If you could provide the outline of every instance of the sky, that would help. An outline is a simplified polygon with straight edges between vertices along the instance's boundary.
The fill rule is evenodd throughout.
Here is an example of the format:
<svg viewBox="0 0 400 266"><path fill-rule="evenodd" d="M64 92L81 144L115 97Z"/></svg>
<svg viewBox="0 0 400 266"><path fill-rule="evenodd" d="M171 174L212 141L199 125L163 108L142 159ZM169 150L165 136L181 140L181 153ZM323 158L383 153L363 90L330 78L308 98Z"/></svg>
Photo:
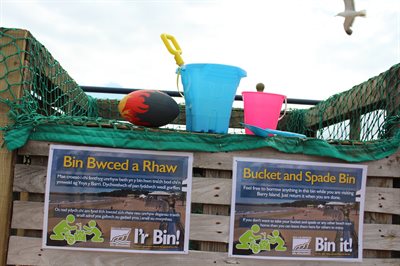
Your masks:
<svg viewBox="0 0 400 266"><path fill-rule="evenodd" d="M335 15L344 10L343 0L282 0L278 1L262 0L190 0L186 1L172 0L147 1L123 0L52 0L0 0L0 23L2 27L27 29L44 46L79 85L165 90L177 90L176 73L177 66L173 57L167 50L159 36L163 33L173 35L181 46L184 63L214 63L238 66L247 72L247 77L242 79L237 90L238 96L243 91L255 91L256 83L265 83L265 92L283 94L290 98L322 100L353 87L385 71L394 65L400 63L400 0L355 0L356 10L367 10L366 18L356 18L351 37L343 29L343 18Z"/></svg>

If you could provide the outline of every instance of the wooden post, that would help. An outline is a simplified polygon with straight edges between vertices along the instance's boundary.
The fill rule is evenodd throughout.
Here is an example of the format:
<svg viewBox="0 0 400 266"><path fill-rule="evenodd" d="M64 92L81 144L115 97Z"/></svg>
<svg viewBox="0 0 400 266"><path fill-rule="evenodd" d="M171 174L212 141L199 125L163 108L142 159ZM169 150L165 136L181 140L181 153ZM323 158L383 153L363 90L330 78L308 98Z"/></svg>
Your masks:
<svg viewBox="0 0 400 266"><path fill-rule="evenodd" d="M3 57L0 66L0 77L6 77L0 80L0 98L12 101L21 97L22 71L22 65L25 59L24 51L26 47L26 38L29 32L22 30L8 31L7 33L18 39L13 42L13 38L5 36L0 37L1 54ZM4 144L0 148L0 265L5 265L6 261L11 217L12 195L13 175L13 169L15 153L8 151ZM8 116L9 107L4 103L0 102L0 127L4 127L10 123ZM4 132L0 130L0 143L3 144L4 136Z"/></svg>
<svg viewBox="0 0 400 266"><path fill-rule="evenodd" d="M364 223L387 224L392 224L393 220L393 215L384 213L378 213L366 212L364 216ZM384 187L393 187L393 178L380 178L368 176L367 181L367 186ZM391 258L391 251L385 250L364 250L363 255L366 258Z"/></svg>
<svg viewBox="0 0 400 266"><path fill-rule="evenodd" d="M350 135L349 133L350 140L360 140L361 128L361 118L358 116L351 119L350 120Z"/></svg>
<svg viewBox="0 0 400 266"><path fill-rule="evenodd" d="M203 214L207 214L222 215L229 216L229 206L220 205L204 204L203 207ZM227 248L227 244L223 243L215 242L201 242L200 246L200 250L205 251L223 252L227 252L228 246ZM206 169L205 172L205 177L229 178L233 177L231 171L226 171Z"/></svg>

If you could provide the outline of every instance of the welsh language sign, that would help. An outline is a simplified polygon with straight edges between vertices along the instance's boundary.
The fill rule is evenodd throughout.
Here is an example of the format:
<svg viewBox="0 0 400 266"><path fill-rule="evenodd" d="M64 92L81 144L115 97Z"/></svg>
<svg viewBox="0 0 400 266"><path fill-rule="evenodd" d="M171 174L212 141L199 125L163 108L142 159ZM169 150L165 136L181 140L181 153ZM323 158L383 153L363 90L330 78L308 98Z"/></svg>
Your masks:
<svg viewBox="0 0 400 266"><path fill-rule="evenodd" d="M189 235L190 197L192 173L192 154L182 153L147 151L74 146L52 145L50 149L45 199L45 211L43 237L43 248L130 252L153 253L188 253Z"/></svg>
<svg viewBox="0 0 400 266"><path fill-rule="evenodd" d="M322 163L234 157L233 174L232 199L229 251L229 256L268 259L327 260L362 261L362 234L366 175L367 167L361 165Z"/></svg>

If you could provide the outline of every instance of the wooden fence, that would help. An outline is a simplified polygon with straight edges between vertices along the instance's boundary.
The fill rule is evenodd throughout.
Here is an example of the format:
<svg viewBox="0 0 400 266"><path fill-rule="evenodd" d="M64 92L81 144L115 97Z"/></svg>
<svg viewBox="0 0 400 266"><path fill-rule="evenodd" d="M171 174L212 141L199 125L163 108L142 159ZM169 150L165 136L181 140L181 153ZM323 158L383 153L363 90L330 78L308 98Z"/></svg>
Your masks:
<svg viewBox="0 0 400 266"><path fill-rule="evenodd" d="M231 192L232 160L234 156L261 158L275 158L293 160L327 162L343 162L339 160L320 157L281 153L269 148L247 151L216 153L194 152L193 168L192 209L190 231L191 250L188 255L161 255L91 252L41 249L44 208L44 195L49 147L50 143L31 141L22 148L18 150L16 163L14 167L13 186L14 198L12 212L11 234L9 244L7 263L13 265L57 265L60 261L69 265L156 265L160 263L167 265L227 265L231 264L250 265L264 265L268 262L263 260L231 258L227 256L227 247L229 232L229 221ZM399 265L400 259L396 258L396 252L400 251L400 225L393 224L396 216L400 214L400 190L393 187L393 183L400 178L400 152L382 160L365 163L368 167L363 243L364 249L363 253L364 259L362 263L353 263L353 265ZM290 261L273 261L274 265L342 265L344 262Z"/></svg>
<svg viewBox="0 0 400 266"><path fill-rule="evenodd" d="M229 231L229 221L232 179L232 160L234 156L321 162L344 162L339 160L323 157L281 153L271 148L266 148L248 151L223 152L219 153L193 152L194 157L190 243L191 250L188 255L168 255L91 252L41 249L44 208L44 194L49 148L50 143L30 141L21 149L11 152L4 147L0 147L0 264L21 265L60 265L60 263L68 265L151 265L163 264L168 265L228 265L232 264L249 265L264 265L271 262L262 260L232 258L227 256L227 250ZM400 265L400 224L400 190L398 185L400 180L400 151L384 159L362 163L368 166L368 172L364 221L363 246L364 261L352 265ZM23 80L28 79L22 71L14 71L7 76L7 82L22 85L12 87L8 94L4 92L7 85L5 79L0 80L1 97L5 99L19 98L22 93ZM18 50L25 50L27 46L25 37L30 36L29 32L20 30L13 33L18 39L15 46L8 46L1 51L4 56L16 54ZM273 260L274 265L342 265L342 262L294 261L281 261ZM5 104L0 104L0 128L10 123L7 114L9 109ZM29 58L19 58L12 56L7 59L7 65L12 66L29 65ZM232 113L231 126L238 127L238 122L243 121L243 114L239 109ZM315 109L308 113L310 126L315 125L319 127L318 118L312 119L319 110ZM46 68L41 75L49 76L53 70ZM357 140L358 130L353 130L352 137ZM59 87L64 91L69 89L61 82ZM6 69L0 64L0 73L5 73ZM0 139L4 133L0 131ZM351 124L358 125L357 121ZM69 82L66 86L72 86Z"/></svg>

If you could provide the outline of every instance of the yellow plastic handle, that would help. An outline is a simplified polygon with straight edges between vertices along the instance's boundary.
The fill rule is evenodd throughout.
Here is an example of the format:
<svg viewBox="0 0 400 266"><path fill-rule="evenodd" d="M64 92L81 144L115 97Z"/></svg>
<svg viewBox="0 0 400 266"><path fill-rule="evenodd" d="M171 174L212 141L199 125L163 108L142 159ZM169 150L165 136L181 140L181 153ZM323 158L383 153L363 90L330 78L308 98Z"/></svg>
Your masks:
<svg viewBox="0 0 400 266"><path fill-rule="evenodd" d="M178 43L175 38L171 35L163 33L162 35L161 33L161 38L169 52L173 55L178 66L180 66L184 64L184 62L181 56L182 52L182 51ZM174 47L175 48L172 47L170 43L172 43Z"/></svg>

